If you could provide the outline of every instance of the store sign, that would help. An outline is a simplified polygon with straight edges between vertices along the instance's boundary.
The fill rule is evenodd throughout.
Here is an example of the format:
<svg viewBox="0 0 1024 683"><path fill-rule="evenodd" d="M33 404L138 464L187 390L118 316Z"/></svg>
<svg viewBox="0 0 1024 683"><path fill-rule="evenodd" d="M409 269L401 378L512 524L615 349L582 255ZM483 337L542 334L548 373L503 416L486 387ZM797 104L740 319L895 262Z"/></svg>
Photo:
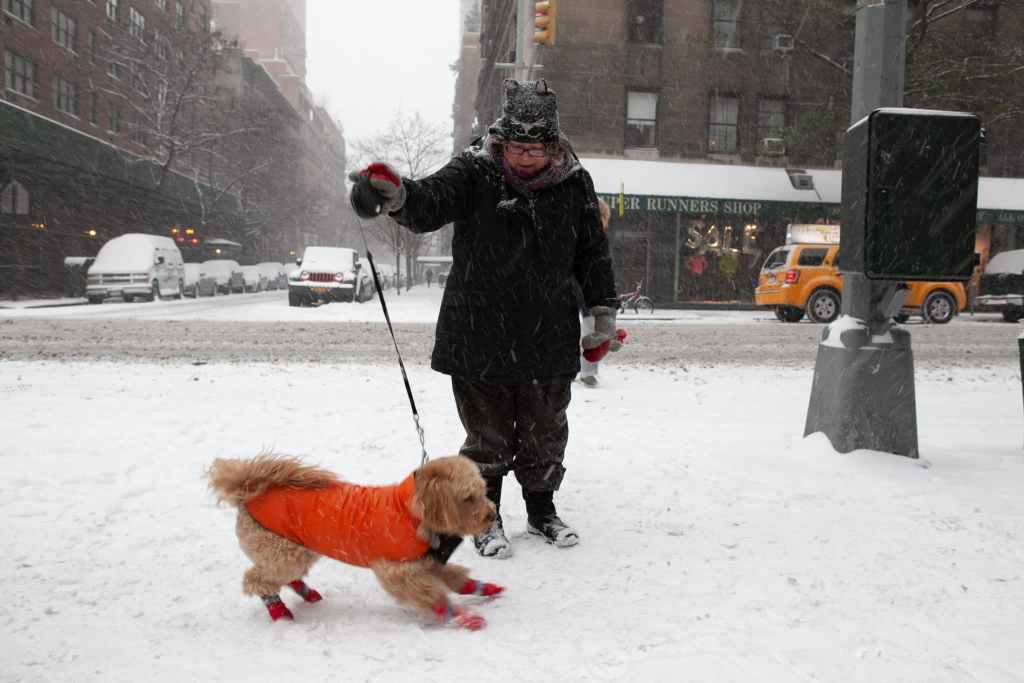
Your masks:
<svg viewBox="0 0 1024 683"><path fill-rule="evenodd" d="M724 199L710 199L675 197L624 195L601 195L613 209L618 209L621 203L624 211L643 211L651 213L677 213L689 215L727 215L755 217L762 211L763 203L759 201Z"/></svg>

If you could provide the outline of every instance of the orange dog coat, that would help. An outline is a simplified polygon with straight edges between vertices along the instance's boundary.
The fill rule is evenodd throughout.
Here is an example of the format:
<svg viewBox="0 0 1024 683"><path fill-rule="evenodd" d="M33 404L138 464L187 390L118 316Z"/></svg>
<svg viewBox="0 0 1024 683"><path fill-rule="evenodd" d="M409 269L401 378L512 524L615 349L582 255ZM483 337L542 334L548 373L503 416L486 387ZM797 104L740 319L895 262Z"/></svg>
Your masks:
<svg viewBox="0 0 1024 683"><path fill-rule="evenodd" d="M322 489L275 488L249 500L246 505L249 514L263 527L317 553L346 563L366 567L375 560L405 561L423 557L430 545L415 533L421 521L410 512L410 504L415 493L414 477L410 475L397 485L371 487L339 482Z"/></svg>

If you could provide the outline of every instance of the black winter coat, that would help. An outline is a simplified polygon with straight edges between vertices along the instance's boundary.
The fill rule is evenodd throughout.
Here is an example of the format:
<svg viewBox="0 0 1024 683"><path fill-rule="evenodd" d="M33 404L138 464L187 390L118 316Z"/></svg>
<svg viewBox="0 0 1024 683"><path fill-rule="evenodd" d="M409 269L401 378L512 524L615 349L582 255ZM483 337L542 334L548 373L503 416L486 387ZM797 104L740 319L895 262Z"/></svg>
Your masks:
<svg viewBox="0 0 1024 683"><path fill-rule="evenodd" d="M515 190L504 178L498 163L478 148L469 148L431 176L417 181L405 179L407 197L403 208L391 217L417 233L431 232L454 221L451 269L447 280L436 329L431 368L446 374L500 385L570 378L579 371L580 335L578 312L582 301L587 306L617 306L608 240L601 228L596 196L589 173L577 165L561 182L532 192Z"/></svg>

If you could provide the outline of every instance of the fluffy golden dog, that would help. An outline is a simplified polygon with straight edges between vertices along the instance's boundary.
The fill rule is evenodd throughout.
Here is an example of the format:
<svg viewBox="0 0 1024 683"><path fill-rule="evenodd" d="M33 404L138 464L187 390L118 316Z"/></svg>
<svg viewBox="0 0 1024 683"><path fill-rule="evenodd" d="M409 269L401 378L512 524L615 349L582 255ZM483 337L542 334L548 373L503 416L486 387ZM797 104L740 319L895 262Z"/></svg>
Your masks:
<svg viewBox="0 0 1024 683"><path fill-rule="evenodd" d="M262 455L249 460L215 459L208 472L209 485L220 500L238 507L236 533L242 550L254 564L244 574L243 593L261 597L273 620L294 618L279 596L280 587L287 584L307 602L318 602L322 596L304 583L303 577L322 554L356 566L370 567L384 589L400 603L474 630L484 625L483 618L449 603L447 592L492 596L502 593L502 587L469 579L468 568L446 563L445 544L451 553L451 538L484 533L496 517L495 507L485 496L485 484L473 462L458 455L430 461L397 485L370 487L343 482L332 473L289 457Z"/></svg>

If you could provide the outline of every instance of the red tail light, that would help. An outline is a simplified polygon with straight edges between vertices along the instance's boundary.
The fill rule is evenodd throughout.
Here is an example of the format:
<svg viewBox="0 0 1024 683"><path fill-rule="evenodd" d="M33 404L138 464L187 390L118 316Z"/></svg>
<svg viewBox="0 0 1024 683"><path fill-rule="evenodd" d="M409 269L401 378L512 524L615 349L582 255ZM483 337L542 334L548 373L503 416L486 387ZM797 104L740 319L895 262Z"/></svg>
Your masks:
<svg viewBox="0 0 1024 683"><path fill-rule="evenodd" d="M791 269L786 272L784 280L785 284L793 284L799 282L800 271L795 269Z"/></svg>

